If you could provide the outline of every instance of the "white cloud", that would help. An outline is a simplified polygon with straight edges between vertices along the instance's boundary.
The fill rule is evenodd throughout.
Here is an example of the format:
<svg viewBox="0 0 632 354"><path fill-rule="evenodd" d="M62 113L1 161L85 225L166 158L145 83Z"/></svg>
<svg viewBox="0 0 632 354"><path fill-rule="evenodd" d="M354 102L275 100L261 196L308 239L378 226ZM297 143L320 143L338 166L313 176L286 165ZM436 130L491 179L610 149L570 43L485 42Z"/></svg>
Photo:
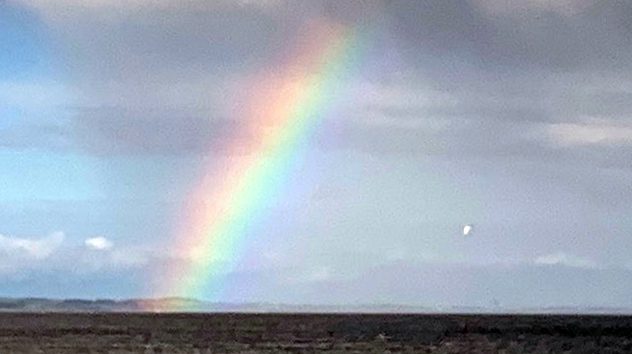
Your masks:
<svg viewBox="0 0 632 354"><path fill-rule="evenodd" d="M48 236L38 239L32 239L22 238L0 235L0 253L6 253L14 257L18 256L36 259L44 259L48 257L58 249L65 237L62 232L55 232Z"/></svg>
<svg viewBox="0 0 632 354"><path fill-rule="evenodd" d="M587 258L580 257L562 252L559 252L551 254L544 255L537 257L533 262L538 265L560 265L578 268L596 268L597 266L596 262Z"/></svg>
<svg viewBox="0 0 632 354"><path fill-rule="evenodd" d="M624 125L614 125L594 123L582 124L561 123L559 124L550 124L547 129L547 134L554 144L565 147L571 146L594 145L623 144L626 145L632 145L632 127Z"/></svg>
<svg viewBox="0 0 632 354"><path fill-rule="evenodd" d="M115 271L142 267L147 265L150 260L161 259L162 255L145 248L129 247L119 249L114 247L114 243L110 240L101 236L85 239L83 247L79 247L63 244L65 237L62 232L57 232L48 236L37 239L23 238L0 235L0 276L26 276L31 272L52 271L70 274L85 274Z"/></svg>
<svg viewBox="0 0 632 354"><path fill-rule="evenodd" d="M88 249L101 251L105 250L109 250L113 247L113 243L109 240L107 238L98 236L100 237L95 237L86 239L84 243L85 243L85 245Z"/></svg>
<svg viewBox="0 0 632 354"><path fill-rule="evenodd" d="M563 16L573 16L580 13L594 3L596 0L523 0L519 1L511 0L472 0L475 5L479 6L487 13L491 15L514 15L519 16L524 15L526 11L541 12L553 12Z"/></svg>
<svg viewBox="0 0 632 354"><path fill-rule="evenodd" d="M331 279L332 275L331 269L328 267L319 267L317 268L312 270L308 276L308 280L315 281L326 281Z"/></svg>

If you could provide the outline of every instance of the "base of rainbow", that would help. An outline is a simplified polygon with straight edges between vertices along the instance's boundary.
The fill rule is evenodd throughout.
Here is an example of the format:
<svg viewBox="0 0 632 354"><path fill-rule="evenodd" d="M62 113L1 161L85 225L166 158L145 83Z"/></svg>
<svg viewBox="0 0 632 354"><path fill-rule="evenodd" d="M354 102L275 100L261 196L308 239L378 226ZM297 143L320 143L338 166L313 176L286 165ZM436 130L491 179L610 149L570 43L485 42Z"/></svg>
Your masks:
<svg viewBox="0 0 632 354"><path fill-rule="evenodd" d="M255 137L256 143L248 153L238 153L241 148L241 142L233 142L227 146L228 153L235 152L234 158L220 171L210 169L193 193L187 209L188 218L176 237L176 252L187 256L187 262L172 264L161 295L217 300L223 291L225 275L233 269L253 227L263 218L270 204L277 198L303 154L320 122L333 108L340 97L342 85L355 65L360 47L358 31L346 26L324 22L317 22L308 26L298 37L296 49L289 53L285 62L277 70L273 69L261 75L253 85L252 93L248 98L242 117L249 136Z"/></svg>

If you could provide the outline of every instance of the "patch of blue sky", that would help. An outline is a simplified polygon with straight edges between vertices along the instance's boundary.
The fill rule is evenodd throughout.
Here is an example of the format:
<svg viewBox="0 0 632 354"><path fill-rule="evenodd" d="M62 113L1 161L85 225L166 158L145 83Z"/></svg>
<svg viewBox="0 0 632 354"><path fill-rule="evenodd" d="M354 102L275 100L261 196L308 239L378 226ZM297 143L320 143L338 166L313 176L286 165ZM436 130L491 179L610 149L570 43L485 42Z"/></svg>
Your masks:
<svg viewBox="0 0 632 354"><path fill-rule="evenodd" d="M99 165L97 160L91 157L77 154L60 154L36 150L14 151L10 150L0 151L0 201L64 200L92 200L105 198L99 174Z"/></svg>
<svg viewBox="0 0 632 354"><path fill-rule="evenodd" d="M17 81L53 75L51 64L52 60L51 51L49 45L50 41L48 37L45 25L30 11L15 4L0 1L0 81Z"/></svg>
<svg viewBox="0 0 632 354"><path fill-rule="evenodd" d="M158 202L178 202L187 197L190 190L195 186L195 182L203 172L203 161L198 157L149 156L112 156L101 159L101 164L104 190L109 198L116 198L131 199Z"/></svg>
<svg viewBox="0 0 632 354"><path fill-rule="evenodd" d="M4 106L0 100L0 131L13 127L25 114L21 108L14 105L10 105L6 104Z"/></svg>
<svg viewBox="0 0 632 354"><path fill-rule="evenodd" d="M51 39L44 23L31 11L13 2L0 1L0 131L11 128L21 122L39 120L38 116L57 116L61 113L54 107L60 107L68 104L69 93L59 81L60 77L54 68L54 59L53 52L50 48Z"/></svg>

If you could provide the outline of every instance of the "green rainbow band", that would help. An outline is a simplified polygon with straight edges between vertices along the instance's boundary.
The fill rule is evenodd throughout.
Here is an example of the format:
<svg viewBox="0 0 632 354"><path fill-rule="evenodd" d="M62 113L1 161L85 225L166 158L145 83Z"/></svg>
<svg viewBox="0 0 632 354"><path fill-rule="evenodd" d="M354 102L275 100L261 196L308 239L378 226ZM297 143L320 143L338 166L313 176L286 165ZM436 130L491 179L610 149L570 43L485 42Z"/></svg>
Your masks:
<svg viewBox="0 0 632 354"><path fill-rule="evenodd" d="M193 263L175 285L178 296L214 299L221 295L224 275L232 269L239 260L238 256L251 229L264 215L268 205L277 198L286 182L292 177L292 169L297 166L319 123L333 106L341 92L341 85L349 76L355 66L360 50L360 41L356 30L344 28L340 33L327 40L323 48L316 52L318 65L314 68L310 68L301 79L300 93L294 102L282 102L283 98L279 98L287 117L269 142L260 150L255 152L255 158L239 172L239 182L234 186L221 216L212 215L213 221L209 225L199 241L195 244L196 252L203 254L202 258Z"/></svg>

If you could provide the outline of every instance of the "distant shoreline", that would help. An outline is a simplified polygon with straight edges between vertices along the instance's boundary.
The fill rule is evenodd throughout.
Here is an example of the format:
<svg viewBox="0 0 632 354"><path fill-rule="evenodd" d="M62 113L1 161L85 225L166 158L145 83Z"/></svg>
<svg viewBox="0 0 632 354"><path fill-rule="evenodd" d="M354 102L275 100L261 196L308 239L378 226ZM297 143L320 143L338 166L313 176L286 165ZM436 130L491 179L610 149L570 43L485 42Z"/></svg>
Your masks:
<svg viewBox="0 0 632 354"><path fill-rule="evenodd" d="M496 314L519 315L558 315L632 315L632 309L612 307L584 307L562 306L514 308L494 307L458 306L419 306L384 304L334 305L256 303L238 303L208 302L194 299L178 298L138 299L125 299L121 300L107 299L59 299L37 298L0 298L0 312L91 312L114 313L128 312L139 313L282 313L329 314L458 314L471 314L492 315Z"/></svg>

